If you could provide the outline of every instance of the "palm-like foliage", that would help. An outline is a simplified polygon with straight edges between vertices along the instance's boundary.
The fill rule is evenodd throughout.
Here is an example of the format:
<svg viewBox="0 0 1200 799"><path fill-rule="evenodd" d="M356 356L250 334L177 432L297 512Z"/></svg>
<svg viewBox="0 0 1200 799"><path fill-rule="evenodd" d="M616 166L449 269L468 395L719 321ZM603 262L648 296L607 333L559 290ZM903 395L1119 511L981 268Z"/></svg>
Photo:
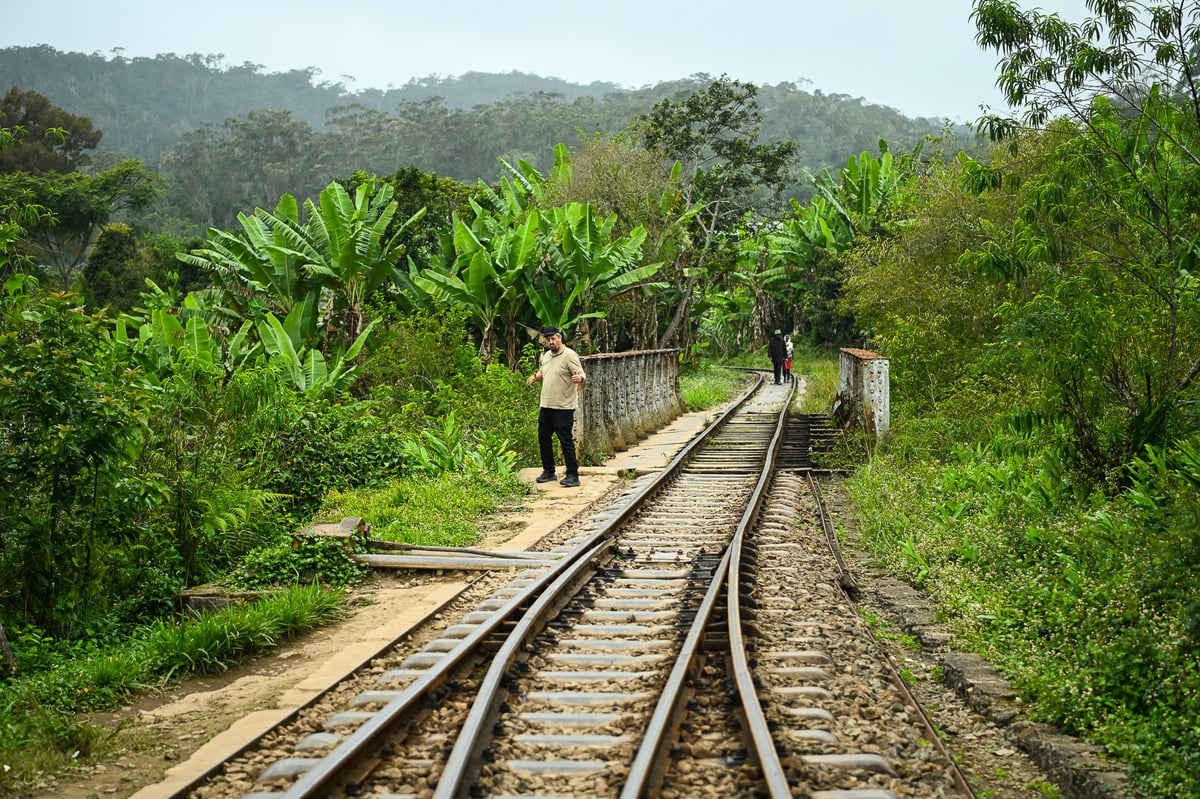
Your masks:
<svg viewBox="0 0 1200 799"><path fill-rule="evenodd" d="M480 187L490 209L472 201L475 218L470 224L455 215L452 234L445 243L442 267L424 269L412 282L439 301L463 310L480 334L480 357L486 361L502 346L508 365L516 366L522 333L549 323L569 330L585 320L604 317L610 300L635 288L646 287L662 264L638 264L647 233L640 225L624 236L616 236L617 215L599 218L592 205L574 202L548 207L550 181L568 179L571 169L568 150L560 144L555 151L555 168L549 180L526 162L519 161L497 188Z"/></svg>
<svg viewBox="0 0 1200 799"><path fill-rule="evenodd" d="M294 197L285 194L280 200L273 214L258 208L253 215L238 214L241 233L210 229L207 246L176 255L178 259L209 274L215 281L215 293L233 318L255 320L269 312L286 317L295 304L307 302L312 286L306 282L297 262L286 250L283 220L298 220L298 206Z"/></svg>
<svg viewBox="0 0 1200 799"><path fill-rule="evenodd" d="M884 140L879 143L881 154L877 159L867 152L851 157L835 177L826 170L818 177L809 176L817 188L817 195L804 206L792 200L793 213L775 225L760 228L739 240L739 268L756 276L754 284L762 288L761 300L773 302L783 310L758 314L760 337L770 328L783 323L817 343L839 340L850 321L836 308L841 282L841 257L859 237L880 232L896 195L913 176L923 143L910 154L894 158ZM766 318L775 315L786 318Z"/></svg>
<svg viewBox="0 0 1200 799"><path fill-rule="evenodd" d="M609 301L633 289L649 286L648 281L661 269L662 263L638 265L646 234L644 227L636 227L626 236L614 237L613 231L617 221L615 213L599 220L591 204L569 203L549 210L547 217L551 246L549 263L550 269L529 287L529 300L541 321L569 329L583 321L587 339L586 320L604 317ZM576 314L576 305L584 311Z"/></svg>
<svg viewBox="0 0 1200 799"><path fill-rule="evenodd" d="M364 307L367 298L397 276L411 283L410 277L396 266L404 259L403 235L424 216L423 208L388 234L398 206L391 186L385 184L375 193L371 183L363 182L352 195L339 183L331 183L320 195L318 204L306 199L302 218L296 198L284 194L273 213L258 208L252 216L239 215L240 233L211 230L208 245L177 257L213 275L217 287L186 299L184 307L214 323L220 315L236 321L237 335L228 342L236 345L241 361L249 354L277 363L290 383L303 392L345 389L355 378L350 363L364 347L371 330ZM197 350L215 354L216 340L210 343L197 318L186 319L186 329L173 319L174 309L161 309L140 332L144 351L170 360L172 343L184 329L201 345ZM247 330L257 334L257 341L245 342Z"/></svg>
<svg viewBox="0 0 1200 799"><path fill-rule="evenodd" d="M253 216L239 215L240 233L211 230L208 246L177 257L213 275L223 302L237 318L261 322L269 315L293 319L300 343L327 352L348 348L366 328L364 300L391 279L405 252L399 243L408 229L419 221L425 211L421 210L384 238L397 209L392 188L385 184L373 195L367 182L358 186L353 197L339 183L332 183L321 193L318 204L306 199L303 222L294 196L284 194L273 213L258 208Z"/></svg>
<svg viewBox="0 0 1200 799"><path fill-rule="evenodd" d="M439 300L466 311L469 320L480 332L480 359L490 360L498 344L498 323L503 322L510 336L506 349L510 366L515 363L512 327L526 299L523 282L539 263L538 233L542 217L532 209L523 220L510 223L502 216L495 216L473 202L476 214L475 222L469 226L456 215L453 221L453 261L445 271L426 269L415 280L416 284Z"/></svg>
<svg viewBox="0 0 1200 799"><path fill-rule="evenodd" d="M327 328L339 331L340 343L347 344L356 340L365 328L366 320L363 306L364 300L390 280L405 252L401 243L406 232L424 216L425 210L421 209L385 238L386 232L396 212L397 204L393 199L393 188L385 183L373 197L365 183L358 186L353 200L340 184L334 183L321 193L319 208L310 201L305 202L307 222L296 229L292 241L296 255L302 258L301 271L327 293L321 320Z"/></svg>

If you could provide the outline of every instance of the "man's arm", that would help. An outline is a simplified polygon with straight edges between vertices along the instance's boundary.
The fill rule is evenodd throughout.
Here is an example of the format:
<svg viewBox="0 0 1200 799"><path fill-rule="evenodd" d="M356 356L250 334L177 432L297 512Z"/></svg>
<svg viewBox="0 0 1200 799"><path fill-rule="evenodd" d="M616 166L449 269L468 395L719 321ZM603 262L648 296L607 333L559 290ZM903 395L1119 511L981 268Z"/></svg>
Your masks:
<svg viewBox="0 0 1200 799"><path fill-rule="evenodd" d="M586 379L586 374L583 369L581 361L578 355L572 351L570 360L568 364L571 374L572 382L579 383L583 383Z"/></svg>

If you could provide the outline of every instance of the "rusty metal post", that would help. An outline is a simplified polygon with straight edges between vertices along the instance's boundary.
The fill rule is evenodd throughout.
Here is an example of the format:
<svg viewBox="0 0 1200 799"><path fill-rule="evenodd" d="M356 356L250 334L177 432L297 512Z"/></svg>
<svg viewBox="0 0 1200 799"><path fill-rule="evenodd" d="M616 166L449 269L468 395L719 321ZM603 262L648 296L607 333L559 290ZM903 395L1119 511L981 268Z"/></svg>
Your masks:
<svg viewBox="0 0 1200 799"><path fill-rule="evenodd" d="M890 363L888 359L873 352L859 349L843 348L840 355L839 389L834 408L834 416L843 424L858 424L878 438L885 436L890 428Z"/></svg>

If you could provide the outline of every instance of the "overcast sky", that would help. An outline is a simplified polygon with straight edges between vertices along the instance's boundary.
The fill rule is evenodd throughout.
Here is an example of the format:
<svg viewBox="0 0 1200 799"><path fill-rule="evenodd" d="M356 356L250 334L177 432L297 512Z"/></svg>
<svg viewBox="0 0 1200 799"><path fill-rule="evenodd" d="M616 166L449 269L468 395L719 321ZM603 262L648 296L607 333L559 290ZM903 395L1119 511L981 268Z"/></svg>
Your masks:
<svg viewBox="0 0 1200 799"><path fill-rule="evenodd" d="M200 3L171 0L29 0L5 4L0 47L47 44L61 51L147 57L163 53L224 55L224 65L261 64L267 73L317 67L320 81L341 82L350 89L400 87L414 77L461 75L466 72L527 72L577 83L608 80L630 89L705 72L763 85L792 80L805 90L847 95L894 108L907 115L973 121L982 103L1001 111L1005 107L994 85L996 56L975 45L971 0L924 0L918 3L872 0L607 0L601 3L475 0L424 2L345 0L209 0ZM1058 11L1075 22L1086 16L1084 0L1030 0L1020 5Z"/></svg>

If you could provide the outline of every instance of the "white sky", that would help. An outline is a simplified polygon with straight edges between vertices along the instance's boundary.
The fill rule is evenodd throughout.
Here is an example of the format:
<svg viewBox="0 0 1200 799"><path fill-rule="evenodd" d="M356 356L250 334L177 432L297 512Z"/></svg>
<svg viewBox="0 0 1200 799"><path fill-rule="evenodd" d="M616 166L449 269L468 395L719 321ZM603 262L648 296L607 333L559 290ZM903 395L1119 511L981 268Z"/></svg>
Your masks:
<svg viewBox="0 0 1200 799"><path fill-rule="evenodd" d="M599 3L474 0L411 3L404 0L208 0L204 3L175 0L29 0L4 4L0 47L47 44L61 51L112 55L116 47L126 59L161 54L223 54L225 66L259 63L267 73L317 67L320 81L341 82L350 89L399 87L413 78L515 70L580 83L611 81L631 89L702 72L763 85L792 80L805 90L846 95L897 109L906 115L973 121L982 103L1001 111L1005 107L994 85L996 56L976 46L970 0L924 0L918 3L877 0L610 0ZM1059 12L1074 22L1087 16L1084 0L1026 0L1019 5Z"/></svg>

